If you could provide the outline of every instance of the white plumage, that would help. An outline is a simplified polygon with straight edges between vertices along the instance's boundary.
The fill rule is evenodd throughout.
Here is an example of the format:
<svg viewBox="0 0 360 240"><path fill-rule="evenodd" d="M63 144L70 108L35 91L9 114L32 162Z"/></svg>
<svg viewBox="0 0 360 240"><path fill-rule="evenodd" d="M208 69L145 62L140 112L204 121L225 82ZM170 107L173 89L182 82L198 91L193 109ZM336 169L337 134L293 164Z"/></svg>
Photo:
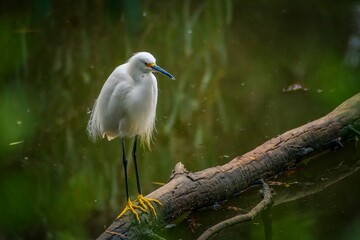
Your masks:
<svg viewBox="0 0 360 240"><path fill-rule="evenodd" d="M147 213L149 208L156 217L156 211L152 202L162 205L158 200L144 197L141 190L139 172L137 166L136 153L137 135L143 143L149 147L155 123L156 108L158 92L157 87L157 81L152 72L157 71L173 79L175 79L172 75L160 67L156 65L156 59L149 53L145 52L141 52L135 54L125 63L117 67L111 74L104 84L98 97L95 103L87 126L87 130L90 137L94 142L101 137L111 140L117 137L121 137L123 155L122 156L124 168L127 204L124 210L118 215L117 219L130 210L136 217L139 222L140 220L139 216L135 208ZM124 137L135 137L133 148L133 156L137 181L138 197L132 202L129 195L127 173L127 158L126 160Z"/></svg>
<svg viewBox="0 0 360 240"><path fill-rule="evenodd" d="M144 52L140 52L135 54L125 63L119 66L114 70L106 81L94 105L87 128L90 137L94 142L100 137L107 137L108 140L118 137L133 137L137 134L143 143L149 147L151 140L153 130L155 126L155 118L158 92L157 87L157 81L152 71L158 71L174 79L173 76L155 64L156 60L150 53Z"/></svg>

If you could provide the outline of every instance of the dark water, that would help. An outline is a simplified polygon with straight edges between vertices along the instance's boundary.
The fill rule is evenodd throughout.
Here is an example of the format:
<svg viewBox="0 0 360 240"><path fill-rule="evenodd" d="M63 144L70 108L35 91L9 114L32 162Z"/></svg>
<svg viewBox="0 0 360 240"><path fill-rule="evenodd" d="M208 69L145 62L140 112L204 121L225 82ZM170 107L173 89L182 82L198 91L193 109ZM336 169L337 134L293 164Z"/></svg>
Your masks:
<svg viewBox="0 0 360 240"><path fill-rule="evenodd" d="M137 51L149 51L155 55L158 64L174 75L177 80L173 81L158 75L159 92L156 138L151 151L143 150L139 153L143 191L149 193L167 181L175 164L180 161L192 172L225 163L279 134L325 115L343 101L358 92L360 85L360 17L357 2L341 1L330 3L326 1L192 1L60 1L38 0L2 2L0 6L0 128L0 239L81 239L96 238L124 206L125 196L119 145L118 141L91 143L86 136L85 128L89 111L104 82L113 69ZM270 239L271 234L273 239L360 239L359 173L354 172L342 180L312 194L275 204L268 215L258 216L254 221L232 227L218 235L215 239ZM249 210L258 199L256 188L226 202L219 210L196 211L160 234L167 239L194 239L208 227L234 214L234 207ZM328 170L340 166L350 169L359 157L353 141L340 151L324 155L303 166L288 176L278 176L283 182L316 183L329 179ZM130 162L130 187L132 196L136 195L135 176ZM297 196L295 183L288 193L280 194L284 187L274 187L279 196ZM282 91L295 84L300 85L301 90L286 92Z"/></svg>

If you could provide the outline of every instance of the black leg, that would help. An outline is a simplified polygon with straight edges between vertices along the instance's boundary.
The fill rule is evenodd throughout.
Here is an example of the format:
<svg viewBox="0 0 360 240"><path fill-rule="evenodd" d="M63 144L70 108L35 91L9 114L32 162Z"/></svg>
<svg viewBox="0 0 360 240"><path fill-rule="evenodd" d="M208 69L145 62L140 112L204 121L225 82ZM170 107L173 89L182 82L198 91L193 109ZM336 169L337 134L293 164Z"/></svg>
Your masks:
<svg viewBox="0 0 360 240"><path fill-rule="evenodd" d="M139 173L138 169L136 156L137 148L137 143L138 137L136 134L133 147L133 153L132 151L133 156L134 164L135 165L136 177L138 193L141 195L142 195L142 189L141 189Z"/></svg>
<svg viewBox="0 0 360 240"><path fill-rule="evenodd" d="M138 196L134 202L138 202L140 204L138 205L134 205L142 211L144 212L148 212L148 208L150 208L151 212L155 215L156 218L156 211L152 203L153 202L157 203L158 205L162 205L161 202L155 199L151 198L147 198L142 195L142 191L141 189L139 173L137 163L136 154L137 150L137 146L138 136L135 136L133 150L132 152L133 156L136 174L137 186L138 192Z"/></svg>
<svg viewBox="0 0 360 240"><path fill-rule="evenodd" d="M143 203L149 204L149 200L145 199L142 195L139 194L137 199L133 202L139 202L140 205L134 204L134 203L130 201L128 186L127 165L126 153L125 148L125 143L124 139L121 139L121 140L123 155L122 154L124 168L125 178L125 182L127 199L127 203L125 209L117 216L116 220L120 218L122 216L128 211L132 212L135 216L138 221L140 222L139 213L135 210L137 209L143 212L148 212L147 209L146 205ZM135 162L136 170L136 174L138 185L138 189L141 191L139 184L138 173L136 164L136 160ZM135 147L133 151L135 156L136 152L136 144L137 138L135 138ZM150 207L156 216L156 213L154 208L150 203ZM153 201L158 202L157 200L151 200Z"/></svg>
<svg viewBox="0 0 360 240"><path fill-rule="evenodd" d="M125 175L125 179L126 191L127 200L129 200L129 195L128 184L127 167L127 163L128 163L126 158L125 143L123 137L121 140L122 145L122 149L123 155L122 155L124 171Z"/></svg>

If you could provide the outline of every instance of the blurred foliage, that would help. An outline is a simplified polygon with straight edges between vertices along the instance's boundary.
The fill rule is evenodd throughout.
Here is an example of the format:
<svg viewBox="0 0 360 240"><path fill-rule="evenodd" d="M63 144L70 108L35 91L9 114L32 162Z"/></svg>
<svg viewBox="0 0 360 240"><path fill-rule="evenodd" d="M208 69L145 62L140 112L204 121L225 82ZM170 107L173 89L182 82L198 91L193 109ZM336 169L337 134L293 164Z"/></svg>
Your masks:
<svg viewBox="0 0 360 240"><path fill-rule="evenodd" d="M124 195L119 145L117 141L92 143L87 139L85 128L89 111L102 85L113 69L138 51L148 51L154 54L159 65L166 69L176 77L177 81L170 81L158 75L159 93L156 137L152 151L143 151L140 155L140 169L144 192L149 192L157 187L151 182L166 182L175 163L181 160L188 169L194 171L227 162L230 158L248 151L269 138L326 114L342 101L359 91L359 66L347 64L344 58L349 48L349 36L358 34L355 27L356 5L349 1L330 4L326 1L315 1L311 4L300 1L189 1L115 1L67 1L36 0L32 1L8 1L0 3L0 51L2 55L0 62L0 125L1 129L0 144L0 238L31 239L78 239L95 238L124 206ZM301 83L310 90L284 93L281 89L295 83ZM286 232L304 231L309 225L297 228L288 225ZM130 164L130 189L135 190L135 178ZM292 209L284 219L296 219L297 209ZM310 225L322 225L316 221Z"/></svg>

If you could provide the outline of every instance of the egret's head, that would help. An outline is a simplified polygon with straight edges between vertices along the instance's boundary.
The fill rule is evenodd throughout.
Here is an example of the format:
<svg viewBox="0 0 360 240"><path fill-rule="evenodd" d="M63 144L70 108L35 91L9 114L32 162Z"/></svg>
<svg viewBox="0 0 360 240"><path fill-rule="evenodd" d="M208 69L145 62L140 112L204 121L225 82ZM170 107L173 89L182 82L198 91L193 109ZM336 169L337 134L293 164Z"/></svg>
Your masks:
<svg viewBox="0 0 360 240"><path fill-rule="evenodd" d="M176 79L169 73L168 72L157 65L156 64L156 60L154 57L154 56L147 52L140 52L135 54L130 58L129 62L133 62L136 66L138 68L144 73L153 72L159 72L165 75L174 80Z"/></svg>

